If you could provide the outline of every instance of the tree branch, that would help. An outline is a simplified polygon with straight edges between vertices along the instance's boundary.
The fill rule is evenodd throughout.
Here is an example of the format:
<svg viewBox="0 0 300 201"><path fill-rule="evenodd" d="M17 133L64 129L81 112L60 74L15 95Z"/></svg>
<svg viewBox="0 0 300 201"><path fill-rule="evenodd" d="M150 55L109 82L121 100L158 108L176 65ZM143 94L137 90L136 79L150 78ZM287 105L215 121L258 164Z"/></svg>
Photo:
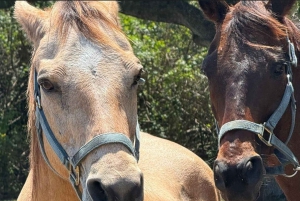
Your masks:
<svg viewBox="0 0 300 201"><path fill-rule="evenodd" d="M213 23L206 20L199 8L192 5L186 0L124 0L120 0L119 3L121 7L121 12L127 15L134 16L138 18L160 22L172 23L182 25L188 28L192 31L193 35L193 39L195 43L201 46L208 46L213 38L215 33L215 29ZM0 7L11 7L15 0L4 0L0 5ZM225 0L229 4L234 4L240 0ZM35 0L27 0L30 1L37 1Z"/></svg>
<svg viewBox="0 0 300 201"><path fill-rule="evenodd" d="M213 38L215 33L214 25L210 22L205 19L203 15L201 10L192 5L185 1L181 0L175 0L153 1L128 1L124 0L119 2L121 9L122 13L140 18L154 21L172 23L182 25L188 28L192 31L193 35L194 42L199 45L204 46L208 46Z"/></svg>

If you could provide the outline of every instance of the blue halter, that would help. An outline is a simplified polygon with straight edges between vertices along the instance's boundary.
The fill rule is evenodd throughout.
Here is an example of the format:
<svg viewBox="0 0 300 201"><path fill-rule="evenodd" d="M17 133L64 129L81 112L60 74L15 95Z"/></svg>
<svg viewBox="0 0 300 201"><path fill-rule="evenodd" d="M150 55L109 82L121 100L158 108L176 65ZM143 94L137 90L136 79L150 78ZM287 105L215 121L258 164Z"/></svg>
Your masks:
<svg viewBox="0 0 300 201"><path fill-rule="evenodd" d="M34 75L34 93L36 104L36 109L35 113L36 117L36 123L37 133L39 144L40 149L43 157L45 161L51 170L59 176L60 176L58 172L54 169L50 163L45 151L43 139L43 133L52 148L62 163L70 173L69 179L72 185L76 192L79 199L81 200L82 194L79 187L80 181L80 165L82 160L90 153L97 148L101 146L106 144L119 143L124 145L131 153L135 157L138 162L139 158L140 136L139 124L137 122L135 138L134 147L130 139L121 133L109 133L99 134L90 141L81 147L74 156L69 156L61 145L57 140L55 136L50 127L43 110L40 99L40 87L37 81L37 74L35 70ZM144 81L142 78L141 85Z"/></svg>

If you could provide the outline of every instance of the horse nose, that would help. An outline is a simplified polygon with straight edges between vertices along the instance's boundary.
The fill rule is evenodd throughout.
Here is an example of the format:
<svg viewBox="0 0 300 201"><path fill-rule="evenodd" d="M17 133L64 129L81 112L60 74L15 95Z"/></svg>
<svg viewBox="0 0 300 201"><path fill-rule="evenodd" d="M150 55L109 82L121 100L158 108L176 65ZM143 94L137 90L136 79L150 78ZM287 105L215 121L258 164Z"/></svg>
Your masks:
<svg viewBox="0 0 300 201"><path fill-rule="evenodd" d="M264 172L264 168L262 160L260 156L253 156L242 160L238 163L234 165L228 164L221 160L216 160L214 164L214 177L217 188L224 192L230 193L232 189L233 192L247 192L254 188L259 188L261 184L262 179Z"/></svg>
<svg viewBox="0 0 300 201"><path fill-rule="evenodd" d="M132 201L142 201L143 199L143 175L141 174L140 173L139 178L133 179L135 178L120 178L116 180L112 179L108 181L101 181L101 178L91 178L87 180L87 188L90 195L93 201L108 201L112 200L125 201L131 200Z"/></svg>

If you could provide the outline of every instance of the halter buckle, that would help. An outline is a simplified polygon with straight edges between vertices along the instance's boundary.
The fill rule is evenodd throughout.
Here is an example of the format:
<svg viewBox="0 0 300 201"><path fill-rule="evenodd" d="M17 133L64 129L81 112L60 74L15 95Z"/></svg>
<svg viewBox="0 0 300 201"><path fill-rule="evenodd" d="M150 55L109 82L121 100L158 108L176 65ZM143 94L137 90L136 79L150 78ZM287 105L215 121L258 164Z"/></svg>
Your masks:
<svg viewBox="0 0 300 201"><path fill-rule="evenodd" d="M289 52L290 62L293 67L297 67L297 57L295 53L295 49L294 45L289 39L288 37Z"/></svg>
<svg viewBox="0 0 300 201"><path fill-rule="evenodd" d="M74 169L73 167L71 163L72 162L69 162L69 166L68 170L69 168L69 173L72 178L73 176L73 178L75 181L75 185L78 186L80 182L80 170L79 166L76 166Z"/></svg>
<svg viewBox="0 0 300 201"><path fill-rule="evenodd" d="M272 139L273 132L266 127L264 122L263 127L264 129L262 133L258 135L259 139L268 146L272 147L271 146L273 145L269 142L271 142L271 137Z"/></svg>
<svg viewBox="0 0 300 201"><path fill-rule="evenodd" d="M38 95L36 95L36 103L39 109L41 109L41 104L40 99Z"/></svg>
<svg viewBox="0 0 300 201"><path fill-rule="evenodd" d="M79 166L76 166L75 171L76 176L75 185L78 186L80 182L80 170Z"/></svg>

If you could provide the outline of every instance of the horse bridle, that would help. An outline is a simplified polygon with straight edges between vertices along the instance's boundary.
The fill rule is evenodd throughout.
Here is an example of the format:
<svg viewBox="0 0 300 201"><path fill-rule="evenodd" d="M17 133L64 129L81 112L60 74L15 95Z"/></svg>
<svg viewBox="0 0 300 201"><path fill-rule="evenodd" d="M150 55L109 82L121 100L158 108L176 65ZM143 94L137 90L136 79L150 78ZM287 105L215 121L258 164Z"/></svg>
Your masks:
<svg viewBox="0 0 300 201"><path fill-rule="evenodd" d="M135 136L134 147L130 139L121 133L105 133L96 135L93 139L84 145L78 150L74 156L69 156L65 150L56 138L50 127L43 110L41 103L40 87L37 81L37 74L35 70L34 75L34 95L36 103L36 109L35 113L36 117L36 124L38 140L40 149L43 157L45 161L50 168L53 172L60 176L50 163L45 151L43 139L43 134L58 157L63 165L66 167L70 175L69 179L72 185L76 192L79 199L82 200L82 194L79 187L80 181L80 169L81 161L90 153L97 148L101 146L106 144L119 143L125 146L131 153L135 157L138 162L139 158L139 152L140 142L139 125L137 121L137 123Z"/></svg>
<svg viewBox="0 0 300 201"><path fill-rule="evenodd" d="M255 133L258 137L265 145L274 147L274 154L278 159L281 165L269 167L265 167L267 174L274 175L282 175L286 177L291 177L295 176L300 169L299 163L293 152L289 149L287 145L293 133L295 124L296 106L296 102L294 96L294 90L292 82L292 67L297 67L297 58L295 53L295 49L293 44L287 36L288 47L289 51L289 61L286 62L287 70L286 68L287 83L285 91L281 102L278 107L275 111L265 123L261 124L256 123L246 120L236 120L225 123L220 129L217 128L219 134L218 139L219 145L220 147L220 142L225 133L229 131L240 129L249 131ZM277 124L282 117L286 110L289 104L291 104L291 108L292 120L289 134L288 138L285 143L278 139L273 132ZM291 175L285 174L285 167L289 164L293 164L295 173Z"/></svg>

